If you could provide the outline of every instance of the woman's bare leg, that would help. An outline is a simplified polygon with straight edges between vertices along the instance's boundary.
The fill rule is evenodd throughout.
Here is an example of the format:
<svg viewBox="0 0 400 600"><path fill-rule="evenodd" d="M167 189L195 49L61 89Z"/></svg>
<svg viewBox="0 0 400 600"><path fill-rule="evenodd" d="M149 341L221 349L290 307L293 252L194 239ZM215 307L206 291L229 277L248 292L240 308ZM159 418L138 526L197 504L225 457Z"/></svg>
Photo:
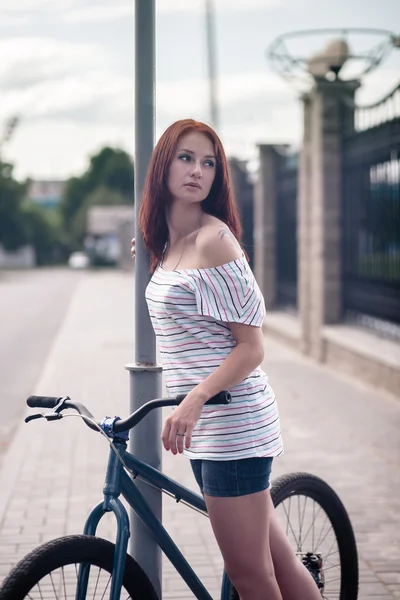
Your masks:
<svg viewBox="0 0 400 600"><path fill-rule="evenodd" d="M275 575L269 541L271 516L274 510L270 497L269 489L257 493L236 497L225 498L221 497L204 496L214 533L223 557L227 574L240 595L241 600L283 600ZM302 600L307 600L303 595Z"/></svg>
<svg viewBox="0 0 400 600"><path fill-rule="evenodd" d="M237 590L241 600L321 600L321 595L313 579L307 569L297 558L283 530L279 524L268 489L254 494L231 498L224 498L205 496L206 503L214 533L224 559L225 569L231 581Z"/></svg>
<svg viewBox="0 0 400 600"><path fill-rule="evenodd" d="M276 577L284 600L321 600L321 595L314 580L307 569L296 556L284 531L278 521L275 509L273 509L271 514L270 523L270 546L274 567ZM273 506L270 496L266 501Z"/></svg>

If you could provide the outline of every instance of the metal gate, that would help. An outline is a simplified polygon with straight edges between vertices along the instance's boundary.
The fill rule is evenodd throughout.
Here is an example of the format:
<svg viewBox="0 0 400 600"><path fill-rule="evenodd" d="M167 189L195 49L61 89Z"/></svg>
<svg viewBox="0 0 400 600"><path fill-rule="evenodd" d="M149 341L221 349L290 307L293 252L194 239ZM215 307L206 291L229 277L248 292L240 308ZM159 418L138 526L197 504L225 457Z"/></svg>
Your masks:
<svg viewBox="0 0 400 600"><path fill-rule="evenodd" d="M291 308L297 308L297 186L298 164L298 155L283 156L278 162L277 186L276 229L277 240L276 249L277 289L277 304L282 307Z"/></svg>
<svg viewBox="0 0 400 600"><path fill-rule="evenodd" d="M369 115L380 114L380 119L387 120L378 124L367 126L366 130L354 132L344 137L343 162L343 301L344 311L368 315L379 319L400 323L400 85L388 97L378 104L369 108ZM385 105L390 100L391 112L384 111ZM397 117L393 105L398 108Z"/></svg>

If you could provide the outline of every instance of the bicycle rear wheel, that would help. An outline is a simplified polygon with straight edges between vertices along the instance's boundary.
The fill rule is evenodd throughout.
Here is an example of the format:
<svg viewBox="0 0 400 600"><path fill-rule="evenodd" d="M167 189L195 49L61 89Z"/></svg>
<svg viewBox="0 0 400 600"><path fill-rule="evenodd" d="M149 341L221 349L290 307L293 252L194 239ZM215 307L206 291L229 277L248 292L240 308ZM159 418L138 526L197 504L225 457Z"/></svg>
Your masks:
<svg viewBox="0 0 400 600"><path fill-rule="evenodd" d="M88 589L86 597L95 600L109 597L115 545L103 539L91 536L75 535L53 540L35 549L19 562L4 581L0 589L0 600L7 600L75 600L79 564L91 564ZM145 573L131 556L127 554L120 600L158 600L158 596Z"/></svg>
<svg viewBox="0 0 400 600"><path fill-rule="evenodd" d="M277 512L278 519L283 527L295 553L308 568L320 590L321 597L326 600L357 600L358 592L358 560L356 543L353 530L347 513L341 501L333 489L321 479L313 475L305 473L294 473L280 477L272 483L271 496ZM238 600L238 593L232 587L230 600Z"/></svg>
<svg viewBox="0 0 400 600"><path fill-rule="evenodd" d="M320 478L306 473L295 473L278 478L272 486L271 494L279 520L283 526L296 554L307 566L320 588L322 598L329 600L356 600L358 595L358 559L355 537L349 517L340 499L332 488ZM314 557L310 562L310 556Z"/></svg>

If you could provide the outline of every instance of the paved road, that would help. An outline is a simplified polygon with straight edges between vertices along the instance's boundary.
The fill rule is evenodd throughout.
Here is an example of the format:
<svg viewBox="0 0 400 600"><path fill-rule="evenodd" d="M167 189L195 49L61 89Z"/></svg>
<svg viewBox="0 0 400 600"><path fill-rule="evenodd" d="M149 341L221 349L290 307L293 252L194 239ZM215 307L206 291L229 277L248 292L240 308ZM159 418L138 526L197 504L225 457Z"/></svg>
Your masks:
<svg viewBox="0 0 400 600"><path fill-rule="evenodd" d="M1 411L0 436L0 459L24 410L26 397L32 392L32 388L39 376L54 338L63 320L81 274L67 269L41 269L29 271L0 271L0 407Z"/></svg>
<svg viewBox="0 0 400 600"><path fill-rule="evenodd" d="M337 374L304 358L267 338L265 366L279 401L286 453L274 462L273 479L290 471L308 471L321 476L338 492L350 515L358 543L361 582L359 600L392 600L400 598L400 542L399 525L400 503L400 401ZM0 581L16 561L38 544L63 534L81 532L88 512L100 499L108 448L104 438L90 431L77 419L72 418L52 423L37 421L18 427L0 471ZM133 341L132 279L130 274L105 272L84 275L81 280L35 387L36 391L43 394L66 394L85 403L100 418L106 414L126 415L129 407L129 377L123 366L132 359ZM207 519L166 497L163 506L164 524L210 591L213 598L217 600L222 568L222 561ZM163 600L189 600L193 598L170 564L164 559ZM164 453L163 468L166 473L192 489L197 488L187 459ZM114 519L108 515L100 525L99 536L115 539Z"/></svg>

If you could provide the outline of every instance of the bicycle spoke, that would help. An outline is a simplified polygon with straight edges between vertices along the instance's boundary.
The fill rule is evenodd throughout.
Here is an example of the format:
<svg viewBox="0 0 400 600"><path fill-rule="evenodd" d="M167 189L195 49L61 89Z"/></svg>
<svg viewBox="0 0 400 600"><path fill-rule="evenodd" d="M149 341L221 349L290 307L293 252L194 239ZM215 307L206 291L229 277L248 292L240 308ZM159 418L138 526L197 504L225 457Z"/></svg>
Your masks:
<svg viewBox="0 0 400 600"><path fill-rule="evenodd" d="M62 567L62 579L64 590L65 600L68 600L67 597L65 582L64 569L64 567Z"/></svg>
<svg viewBox="0 0 400 600"><path fill-rule="evenodd" d="M291 501L291 497L289 497L289 512L287 516L287 518L288 516L287 521L286 536L288 536L288 528L290 521L290 517Z"/></svg>
<svg viewBox="0 0 400 600"><path fill-rule="evenodd" d="M317 541L315 548L314 552L315 551L319 548L320 544L320 542L323 532L325 528L325 526L328 520L328 516L326 515L325 514L325 519L322 527L321 530L319 537Z"/></svg>
<svg viewBox="0 0 400 600"><path fill-rule="evenodd" d="M299 539L301 547L302 545L302 531L303 527L304 519L307 503L307 496L305 496L305 500L303 509L303 513L300 522L300 518L299 517L300 525L300 534ZM299 500L299 506L300 504L300 496L298 496ZM300 509L300 506L299 507Z"/></svg>
<svg viewBox="0 0 400 600"><path fill-rule="evenodd" d="M339 600L342 580L340 556L336 534L332 526L330 519L321 505L311 497L298 493L296 498L289 496L278 505L278 517L282 521L286 519L284 526L286 533L300 559L309 552L320 555L322 559L322 579L324 586L321 592L321 599L328 600Z"/></svg>
<svg viewBox="0 0 400 600"><path fill-rule="evenodd" d="M40 600L43 600L43 596L41 591L40 582L38 585L40 597Z"/></svg>
<svg viewBox="0 0 400 600"><path fill-rule="evenodd" d="M316 515L315 514L315 502L314 500L313 507L313 520L308 529L303 541L304 544L309 534L309 533L311 529L313 533L312 538L312 545L311 547L312 551L315 551L314 532L314 526L316 522L316 518L317 518L322 509L320 506L319 509Z"/></svg>
<svg viewBox="0 0 400 600"><path fill-rule="evenodd" d="M315 551L317 552L318 549L322 544L327 537L331 530L332 532L333 530L332 526L331 525L330 529L329 529L321 540L319 544L319 546L318 544Z"/></svg>
<svg viewBox="0 0 400 600"><path fill-rule="evenodd" d="M96 583L93 595L93 600L95 600L97 589L99 581L100 575L101 570L99 569Z"/></svg>
<svg viewBox="0 0 400 600"><path fill-rule="evenodd" d="M324 567L324 571L325 573L330 570L334 568L340 568L340 564L335 564L337 565L333 565L326 567L325 565Z"/></svg>
<svg viewBox="0 0 400 600"><path fill-rule="evenodd" d="M101 600L104 600L105 594L109 586L111 580L111 576L110 576L103 594Z"/></svg>
<svg viewBox="0 0 400 600"><path fill-rule="evenodd" d="M281 506L282 506L287 516L288 524L292 533L293 536L296 543L297 551L300 552L301 550L300 546L299 545L298 540L294 532L294 530L291 524L288 513L287 514L286 508L284 503L283 502Z"/></svg>
<svg viewBox="0 0 400 600"><path fill-rule="evenodd" d="M55 596L55 598L56 600L58 596L57 595L56 589L54 583L52 575L52 573L50 573L50 576L51 582Z"/></svg>
<svg viewBox="0 0 400 600"><path fill-rule="evenodd" d="M316 520L315 513L315 501L313 501L313 523L315 523L315 518ZM314 527L312 527L312 548L314 548ZM321 506L320 509L321 511Z"/></svg>
<svg viewBox="0 0 400 600"><path fill-rule="evenodd" d="M26 596L26 600L75 600L79 575L79 564L71 564L64 567L60 567L49 573L39 582L35 586ZM112 579L112 575L107 571L95 565L90 565L90 571L86 598L92 600L108 600ZM128 594L124 587L121 591L121 600L132 600L132 596Z"/></svg>

